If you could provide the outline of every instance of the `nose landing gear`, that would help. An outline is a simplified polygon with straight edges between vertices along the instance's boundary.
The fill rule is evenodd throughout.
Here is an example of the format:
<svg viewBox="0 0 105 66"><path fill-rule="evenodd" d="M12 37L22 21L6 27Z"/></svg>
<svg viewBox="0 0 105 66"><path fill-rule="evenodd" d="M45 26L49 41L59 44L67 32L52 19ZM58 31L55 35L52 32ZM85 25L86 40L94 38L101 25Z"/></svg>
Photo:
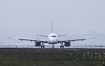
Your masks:
<svg viewBox="0 0 105 66"><path fill-rule="evenodd" d="M54 48L54 44L52 44L52 48Z"/></svg>
<svg viewBox="0 0 105 66"><path fill-rule="evenodd" d="M60 48L64 48L63 42L62 41Z"/></svg>

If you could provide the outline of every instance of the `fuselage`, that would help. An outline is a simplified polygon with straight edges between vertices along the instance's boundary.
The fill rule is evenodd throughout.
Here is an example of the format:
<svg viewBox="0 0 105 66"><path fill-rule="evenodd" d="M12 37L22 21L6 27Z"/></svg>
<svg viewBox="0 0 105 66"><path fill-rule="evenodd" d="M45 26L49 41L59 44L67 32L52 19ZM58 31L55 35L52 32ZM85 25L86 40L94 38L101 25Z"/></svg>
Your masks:
<svg viewBox="0 0 105 66"><path fill-rule="evenodd" d="M54 33L52 33L48 35L48 44L57 44L58 42L58 35Z"/></svg>

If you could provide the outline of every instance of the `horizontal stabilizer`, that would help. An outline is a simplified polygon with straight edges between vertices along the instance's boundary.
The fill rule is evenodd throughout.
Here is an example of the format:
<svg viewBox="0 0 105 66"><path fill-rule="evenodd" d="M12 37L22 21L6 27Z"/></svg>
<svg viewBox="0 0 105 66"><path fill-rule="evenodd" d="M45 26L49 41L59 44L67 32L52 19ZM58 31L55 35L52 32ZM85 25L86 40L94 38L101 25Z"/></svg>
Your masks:
<svg viewBox="0 0 105 66"><path fill-rule="evenodd" d="M49 37L46 35L36 35L38 36L45 37Z"/></svg>
<svg viewBox="0 0 105 66"><path fill-rule="evenodd" d="M58 37L66 36L68 35L58 35Z"/></svg>

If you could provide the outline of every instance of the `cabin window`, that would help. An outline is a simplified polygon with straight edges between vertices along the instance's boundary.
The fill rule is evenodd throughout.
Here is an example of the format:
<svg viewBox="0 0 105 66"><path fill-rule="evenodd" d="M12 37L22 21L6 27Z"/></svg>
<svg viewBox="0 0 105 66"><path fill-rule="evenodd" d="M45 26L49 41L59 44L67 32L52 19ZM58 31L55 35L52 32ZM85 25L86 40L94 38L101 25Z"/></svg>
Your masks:
<svg viewBox="0 0 105 66"><path fill-rule="evenodd" d="M50 36L53 37L57 37L55 36Z"/></svg>

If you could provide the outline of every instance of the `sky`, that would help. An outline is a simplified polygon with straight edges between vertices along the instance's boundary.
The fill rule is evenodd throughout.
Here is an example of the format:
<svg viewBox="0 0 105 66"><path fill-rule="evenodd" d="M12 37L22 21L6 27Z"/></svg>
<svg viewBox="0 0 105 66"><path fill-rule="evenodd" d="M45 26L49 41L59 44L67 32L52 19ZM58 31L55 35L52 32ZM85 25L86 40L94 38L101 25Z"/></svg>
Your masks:
<svg viewBox="0 0 105 66"><path fill-rule="evenodd" d="M42 34L46 35L50 34L51 30L51 20L52 18L53 26L53 32L59 34L66 34L69 36L64 38L74 37L78 36L76 37L92 36L97 37L96 41L94 39L93 42L101 42L103 43L101 44L105 44L105 24L105 0L0 0L0 36L1 42L6 42L4 41L6 37L11 37L9 36L18 37L26 37L39 38L35 36L37 35L35 34ZM101 39L100 37L101 35Z"/></svg>

